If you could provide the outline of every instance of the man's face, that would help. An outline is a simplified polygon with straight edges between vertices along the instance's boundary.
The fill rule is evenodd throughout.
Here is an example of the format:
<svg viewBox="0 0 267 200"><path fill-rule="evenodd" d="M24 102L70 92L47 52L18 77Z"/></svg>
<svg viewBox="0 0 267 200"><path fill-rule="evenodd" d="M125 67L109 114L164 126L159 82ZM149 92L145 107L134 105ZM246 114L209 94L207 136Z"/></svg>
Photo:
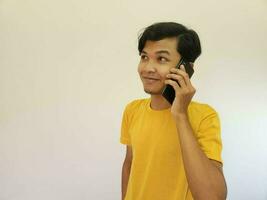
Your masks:
<svg viewBox="0 0 267 200"><path fill-rule="evenodd" d="M138 67L138 72L141 79L143 83L144 89L145 92L152 95L160 95L165 85L164 80L166 80L166 75L171 72L169 70L177 65L181 57L179 53L178 53L176 49L177 45L177 38L167 38L157 41L146 41L145 47L141 53L141 58Z"/></svg>

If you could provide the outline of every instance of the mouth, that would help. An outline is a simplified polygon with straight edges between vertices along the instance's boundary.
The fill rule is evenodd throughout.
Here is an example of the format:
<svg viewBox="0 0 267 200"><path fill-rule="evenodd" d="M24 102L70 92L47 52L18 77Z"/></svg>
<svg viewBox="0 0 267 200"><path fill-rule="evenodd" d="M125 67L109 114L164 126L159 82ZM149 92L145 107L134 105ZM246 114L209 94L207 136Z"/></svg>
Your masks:
<svg viewBox="0 0 267 200"><path fill-rule="evenodd" d="M154 83L158 81L159 81L159 79L146 77L143 77L144 81L147 83Z"/></svg>
<svg viewBox="0 0 267 200"><path fill-rule="evenodd" d="M158 80L160 79L149 77L143 77L144 79L149 80Z"/></svg>

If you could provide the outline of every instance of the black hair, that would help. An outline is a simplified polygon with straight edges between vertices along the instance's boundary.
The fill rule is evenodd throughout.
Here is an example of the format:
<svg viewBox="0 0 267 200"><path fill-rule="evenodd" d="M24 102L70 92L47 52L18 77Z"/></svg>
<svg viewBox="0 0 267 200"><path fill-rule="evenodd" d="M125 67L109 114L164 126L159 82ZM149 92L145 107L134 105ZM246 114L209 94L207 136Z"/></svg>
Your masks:
<svg viewBox="0 0 267 200"><path fill-rule="evenodd" d="M177 37L178 44L177 45L177 51L182 57L185 61L190 62L194 62L201 53L201 46L199 38L197 33L193 30L188 28L181 24L173 22L158 22L160 23L155 23L145 28L145 30L139 35L138 40L138 47L139 55L140 55L144 47L147 40L153 41L157 41L166 38L173 37Z"/></svg>

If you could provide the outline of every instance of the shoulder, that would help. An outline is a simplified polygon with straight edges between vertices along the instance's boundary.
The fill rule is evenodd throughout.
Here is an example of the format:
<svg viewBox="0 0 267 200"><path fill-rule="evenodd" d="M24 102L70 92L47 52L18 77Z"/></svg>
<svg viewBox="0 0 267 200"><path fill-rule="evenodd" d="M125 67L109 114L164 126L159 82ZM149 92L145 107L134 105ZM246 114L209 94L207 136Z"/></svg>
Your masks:
<svg viewBox="0 0 267 200"><path fill-rule="evenodd" d="M129 112L138 110L139 109L147 104L149 100L148 98L143 98L141 99L137 99L133 100L127 104L126 105L125 110L129 111Z"/></svg>
<svg viewBox="0 0 267 200"><path fill-rule="evenodd" d="M126 104L126 105L124 109L124 115L127 119L127 120L131 121L135 118L133 117L139 116L137 115L141 113L145 110L144 109L149 101L149 99L137 99L133 100Z"/></svg>
<svg viewBox="0 0 267 200"><path fill-rule="evenodd" d="M198 116L203 119L204 118L211 115L218 115L218 114L214 107L206 103L195 101L191 101L191 103L189 105L188 110L191 115Z"/></svg>
<svg viewBox="0 0 267 200"><path fill-rule="evenodd" d="M213 133L214 130L218 130L215 132L218 133L220 132L220 119L218 114L216 110L210 105L206 103L195 102L191 102L189 108L188 112L191 120L190 122L194 125L196 132L196 133L200 134L202 132L207 132L207 130L213 130L209 133Z"/></svg>

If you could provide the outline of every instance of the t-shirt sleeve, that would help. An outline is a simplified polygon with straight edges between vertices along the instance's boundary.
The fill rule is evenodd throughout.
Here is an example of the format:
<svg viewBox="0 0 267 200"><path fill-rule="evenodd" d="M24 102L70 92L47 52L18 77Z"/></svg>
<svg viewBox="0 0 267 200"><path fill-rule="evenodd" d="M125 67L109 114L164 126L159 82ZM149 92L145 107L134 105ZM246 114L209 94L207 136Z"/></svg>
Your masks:
<svg viewBox="0 0 267 200"><path fill-rule="evenodd" d="M221 129L220 124L220 120L218 114L213 108L208 105L205 105L205 113L203 116L199 125L198 134L198 144L199 142L201 148L208 158L218 161L222 163L223 163L222 157L221 156L222 150Z"/></svg>
<svg viewBox="0 0 267 200"><path fill-rule="evenodd" d="M131 145L131 140L129 132L130 121L129 110L129 103L125 108L123 113L121 125L121 132L120 139L120 143L127 145Z"/></svg>

